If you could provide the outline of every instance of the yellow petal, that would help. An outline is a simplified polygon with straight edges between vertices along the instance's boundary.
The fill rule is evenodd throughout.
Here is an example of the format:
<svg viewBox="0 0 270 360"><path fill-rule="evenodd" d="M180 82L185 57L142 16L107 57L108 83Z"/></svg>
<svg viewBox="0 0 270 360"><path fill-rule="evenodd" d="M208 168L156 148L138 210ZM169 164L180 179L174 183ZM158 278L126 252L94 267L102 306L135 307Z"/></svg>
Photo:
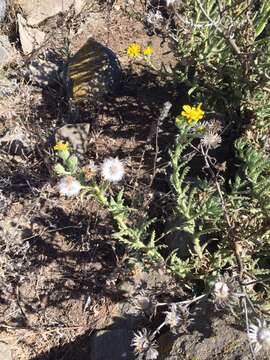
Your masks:
<svg viewBox="0 0 270 360"><path fill-rule="evenodd" d="M184 111L188 113L189 112L191 111L191 106L187 105L184 105L183 108Z"/></svg>

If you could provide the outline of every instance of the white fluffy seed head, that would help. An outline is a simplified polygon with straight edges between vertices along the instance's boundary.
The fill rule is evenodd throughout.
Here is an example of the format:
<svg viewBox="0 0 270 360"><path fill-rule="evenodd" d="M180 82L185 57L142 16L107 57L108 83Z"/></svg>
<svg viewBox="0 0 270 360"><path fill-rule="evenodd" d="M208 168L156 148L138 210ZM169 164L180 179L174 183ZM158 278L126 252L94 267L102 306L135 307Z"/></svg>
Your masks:
<svg viewBox="0 0 270 360"><path fill-rule="evenodd" d="M250 342L255 345L255 349L254 347L255 352L257 352L262 348L269 351L270 349L270 330L267 326L266 322L265 321L261 322L260 320L257 320L259 326L252 324L249 326L248 335Z"/></svg>
<svg viewBox="0 0 270 360"><path fill-rule="evenodd" d="M258 341L261 342L266 349L270 349L270 329L266 328L263 328L259 329L257 337L258 337Z"/></svg>
<svg viewBox="0 0 270 360"><path fill-rule="evenodd" d="M104 160L102 165L101 166L101 173L103 178L108 181L112 182L116 182L121 181L125 173L124 166L122 162L116 157L117 158L108 158Z"/></svg>
<svg viewBox="0 0 270 360"><path fill-rule="evenodd" d="M202 145L210 149L215 149L220 146L222 140L219 134L209 132L202 137L201 142Z"/></svg>
<svg viewBox="0 0 270 360"><path fill-rule="evenodd" d="M228 298L230 294L230 290L228 286L225 282L221 281L217 281L214 286L214 289L213 289L215 297L220 300L226 300Z"/></svg>
<svg viewBox="0 0 270 360"><path fill-rule="evenodd" d="M75 196L79 194L81 189L81 185L79 181L77 181L74 177L70 176L66 176L61 179L58 184L58 188L61 195L66 195L64 196L70 197Z"/></svg>

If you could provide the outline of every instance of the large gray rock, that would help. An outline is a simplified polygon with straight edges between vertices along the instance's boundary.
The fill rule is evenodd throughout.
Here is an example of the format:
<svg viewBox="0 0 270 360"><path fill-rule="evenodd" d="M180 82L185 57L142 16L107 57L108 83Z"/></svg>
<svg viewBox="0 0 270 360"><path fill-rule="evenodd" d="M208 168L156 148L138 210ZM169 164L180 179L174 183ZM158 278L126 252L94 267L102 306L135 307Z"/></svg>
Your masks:
<svg viewBox="0 0 270 360"><path fill-rule="evenodd" d="M3 342L0 342L0 360L12 360L12 356L11 349L9 345Z"/></svg>
<svg viewBox="0 0 270 360"><path fill-rule="evenodd" d="M4 19L5 18L7 5L6 0L0 0L0 21L1 23Z"/></svg>
<svg viewBox="0 0 270 360"><path fill-rule="evenodd" d="M99 331L91 337L90 342L90 355L89 359L94 360L133 360L134 358L133 352L130 344L132 340L133 336L133 331L125 329L121 329L117 330L105 330Z"/></svg>
<svg viewBox="0 0 270 360"><path fill-rule="evenodd" d="M158 338L159 350L159 360L189 360L193 359L200 360L251 360L253 359L249 346L244 324L236 323L235 318L231 315L227 313L215 312L212 304L208 302L203 302L192 315L194 320L189 329L189 333L176 336L169 332L162 335ZM260 352L256 358L258 360L270 360L266 353Z"/></svg>
<svg viewBox="0 0 270 360"><path fill-rule="evenodd" d="M0 35L0 66L2 66L9 62L12 57L14 53L14 51L11 44L10 43L8 37L5 35Z"/></svg>
<svg viewBox="0 0 270 360"><path fill-rule="evenodd" d="M27 22L29 26L34 26L39 24L48 18L52 17L58 14L58 13L67 11L70 7L73 4L74 0L16 0L16 2L21 8L26 17Z"/></svg>
<svg viewBox="0 0 270 360"><path fill-rule="evenodd" d="M23 130L23 129L18 126L7 131L5 135L0 137L0 148L2 148L8 153L12 155L16 155L23 156L30 153L31 149L30 145L31 145L30 139L29 139L27 135Z"/></svg>
<svg viewBox="0 0 270 360"><path fill-rule="evenodd" d="M22 48L24 54L29 54L35 49L41 46L45 39L45 33L41 31L38 29L33 28L27 25L27 21L26 20L21 14L17 14L17 19L19 30L20 40Z"/></svg>
<svg viewBox="0 0 270 360"><path fill-rule="evenodd" d="M67 124L55 130L52 141L53 140L54 143L61 141L68 142L72 150L73 151L78 155L82 155L86 152L88 144L89 144L90 136L90 124L88 123L79 123L75 124Z"/></svg>
<svg viewBox="0 0 270 360"><path fill-rule="evenodd" d="M33 84L42 87L40 88L45 88L49 86L53 86L61 81L61 73L64 69L64 62L61 58L56 52L51 49L46 49L41 53L30 61L28 68L25 75L27 75Z"/></svg>
<svg viewBox="0 0 270 360"><path fill-rule="evenodd" d="M69 94L75 104L94 102L101 98L105 95L113 93L119 85L121 74L121 67L116 55L108 48L99 43L90 37L87 41L69 61L67 79L69 83L68 87L70 94Z"/></svg>

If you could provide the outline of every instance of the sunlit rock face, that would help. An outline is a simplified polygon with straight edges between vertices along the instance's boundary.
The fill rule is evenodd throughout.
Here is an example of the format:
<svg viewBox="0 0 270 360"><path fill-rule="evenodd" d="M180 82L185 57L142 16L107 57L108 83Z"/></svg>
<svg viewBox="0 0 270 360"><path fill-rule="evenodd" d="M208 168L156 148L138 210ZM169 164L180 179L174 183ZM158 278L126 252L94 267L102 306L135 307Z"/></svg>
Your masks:
<svg viewBox="0 0 270 360"><path fill-rule="evenodd" d="M6 14L7 3L6 5L6 0L0 0L0 21L1 23L4 19Z"/></svg>
<svg viewBox="0 0 270 360"><path fill-rule="evenodd" d="M121 68L116 56L112 51L101 44L90 38L85 44L70 60L68 66L68 77L70 92L70 96L76 104L95 101L107 94L112 93L116 89L120 82Z"/></svg>

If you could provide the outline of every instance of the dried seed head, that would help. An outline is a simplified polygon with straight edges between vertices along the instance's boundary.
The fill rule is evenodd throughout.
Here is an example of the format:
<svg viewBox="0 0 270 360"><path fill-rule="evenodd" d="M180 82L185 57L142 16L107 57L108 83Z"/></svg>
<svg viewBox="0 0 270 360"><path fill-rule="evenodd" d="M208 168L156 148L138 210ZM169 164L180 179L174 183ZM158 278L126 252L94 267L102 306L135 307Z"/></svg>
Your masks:
<svg viewBox="0 0 270 360"><path fill-rule="evenodd" d="M208 132L203 136L201 140L201 144L205 147L209 149L215 149L220 146L222 140L220 136L216 133Z"/></svg>
<svg viewBox="0 0 270 360"><path fill-rule="evenodd" d="M90 161L90 163L82 168L82 170L84 174L85 180L88 181L92 180L95 175L97 174L98 168L94 163L93 161Z"/></svg>
<svg viewBox="0 0 270 360"><path fill-rule="evenodd" d="M116 182L120 181L123 177L125 173L124 166L122 162L116 157L117 158L108 158L104 160L102 165L101 166L101 173L104 179L111 182Z"/></svg>
<svg viewBox="0 0 270 360"><path fill-rule="evenodd" d="M214 292L215 296L219 298L220 299L227 299L230 294L230 290L228 286L225 282L221 281L219 281L215 283L214 288Z"/></svg>
<svg viewBox="0 0 270 360"><path fill-rule="evenodd" d="M170 307L169 311L165 312L166 314L165 323L170 326L171 331L176 334L182 331L186 331L188 326L192 321L193 320L189 318L189 312L187 307L186 306L182 306L179 304L174 303L170 305Z"/></svg>
<svg viewBox="0 0 270 360"><path fill-rule="evenodd" d="M146 293L145 291L141 291L135 298L133 301L135 308L143 312L148 316L152 316L155 312L157 302L154 296Z"/></svg>
<svg viewBox="0 0 270 360"><path fill-rule="evenodd" d="M265 320L263 320L257 319L257 325L252 324L249 326L248 335L251 344L255 345L254 347L254 351L257 352L261 349L263 349L269 351L270 349L270 329Z"/></svg>
<svg viewBox="0 0 270 360"><path fill-rule="evenodd" d="M75 196L79 194L81 189L81 185L80 182L73 177L71 176L66 176L59 181L58 186L59 191L61 195L66 195L64 196L70 197Z"/></svg>
<svg viewBox="0 0 270 360"><path fill-rule="evenodd" d="M157 344L154 340L152 335L146 330L148 329L143 329L142 331L138 331L138 332L134 334L134 337L131 344L134 348L134 352L138 357L140 359L150 360L154 360L158 358Z"/></svg>
<svg viewBox="0 0 270 360"><path fill-rule="evenodd" d="M223 127L221 121L214 119L212 120L208 122L207 122L206 126L209 132L214 134L218 134L222 131Z"/></svg>

